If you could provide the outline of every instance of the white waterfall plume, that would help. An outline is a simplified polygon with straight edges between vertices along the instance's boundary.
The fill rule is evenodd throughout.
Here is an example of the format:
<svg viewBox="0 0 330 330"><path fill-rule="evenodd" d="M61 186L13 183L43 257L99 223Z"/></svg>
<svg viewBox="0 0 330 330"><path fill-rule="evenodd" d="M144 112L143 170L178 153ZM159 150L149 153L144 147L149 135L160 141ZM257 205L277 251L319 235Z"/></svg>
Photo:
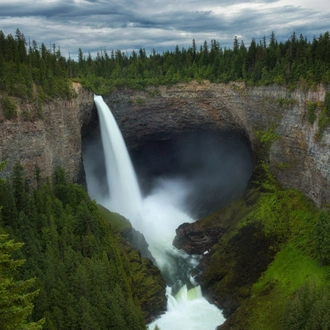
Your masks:
<svg viewBox="0 0 330 330"><path fill-rule="evenodd" d="M105 158L107 179L110 192L110 205L108 205L112 211L120 213L130 219L133 219L135 215L140 213L142 202L141 194L133 167L122 135L110 110L101 96L94 95L94 101L97 107L100 122L102 141Z"/></svg>

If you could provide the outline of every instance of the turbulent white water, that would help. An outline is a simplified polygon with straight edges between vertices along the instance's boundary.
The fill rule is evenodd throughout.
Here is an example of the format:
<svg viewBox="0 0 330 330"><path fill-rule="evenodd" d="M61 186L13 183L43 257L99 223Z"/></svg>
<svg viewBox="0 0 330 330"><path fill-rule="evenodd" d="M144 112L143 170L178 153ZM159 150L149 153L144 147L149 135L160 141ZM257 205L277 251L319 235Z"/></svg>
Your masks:
<svg viewBox="0 0 330 330"><path fill-rule="evenodd" d="M194 221L191 217L181 210L182 203L187 193L187 183L183 180L172 180L160 181L158 185L148 197L142 199L136 176L121 133L110 110L101 96L94 96L100 120L102 140L105 158L107 177L110 193L110 198L99 200L104 206L127 217L131 222L134 228L143 233L149 245L149 249L168 283L167 293L168 301L168 309L166 313L149 325L149 329L153 330L156 325L162 330L188 329L193 330L213 330L225 320L220 310L206 301L202 296L201 291L189 274L189 270L198 262L197 257L191 257L173 247L172 242L175 235L175 230L181 223ZM176 286L182 287L175 295L171 293ZM196 286L188 291L187 285Z"/></svg>

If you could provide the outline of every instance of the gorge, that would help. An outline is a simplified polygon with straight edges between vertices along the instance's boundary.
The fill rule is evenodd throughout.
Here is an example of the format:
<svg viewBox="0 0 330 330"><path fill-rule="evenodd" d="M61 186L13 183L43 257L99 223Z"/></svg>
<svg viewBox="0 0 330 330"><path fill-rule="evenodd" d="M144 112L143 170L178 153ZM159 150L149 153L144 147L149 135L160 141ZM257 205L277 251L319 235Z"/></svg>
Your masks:
<svg viewBox="0 0 330 330"><path fill-rule="evenodd" d="M306 118L308 101L321 104L316 110L316 116L320 117L321 107L328 86L319 85L315 90L299 88L293 91L281 86L246 87L241 83L217 84L192 82L168 87L150 87L144 91L130 90L115 90L104 97L105 101L110 105L124 137L129 149L133 150L147 141L157 138L165 140L176 134L196 128L207 130L218 128L235 133L246 138L254 151L258 143L258 133L271 131L279 136L269 144L269 165L279 181L285 185L300 190L320 206L330 201L329 152L329 129L325 129L321 137L317 138L318 126L316 120L312 126ZM32 112L32 105L17 101L19 119L7 121L1 118L0 159L10 159L3 176L9 173L14 163L19 159L27 170L29 176L32 177L35 164L39 164L42 176L49 176L57 165L66 167L70 180L77 182L84 182L82 159L82 139L96 122L96 112L93 102L93 94L85 90L79 84L73 83L77 97L67 101L58 99L43 105L43 119L30 121L24 120L24 113Z"/></svg>
<svg viewBox="0 0 330 330"><path fill-rule="evenodd" d="M159 169L159 162L139 156L152 153L157 155L162 146L163 150L172 150L171 141L187 139L195 143L207 136L206 132L216 132L223 139L247 146L247 150L251 150L255 158L262 156L278 179L284 186L296 188L305 194L319 206L329 203L329 132L326 128L320 137L316 120L312 125L306 118L308 101L318 103L315 116L319 117L327 86L319 86L314 90L297 89L292 91L280 86L246 87L240 83L216 84L192 82L168 87L150 87L143 91L117 90L104 96L105 101L110 105L140 172L141 182L144 192L149 192L151 188L149 183L159 175L169 173L173 166L172 159L162 163L164 168ZM93 140L98 130L98 123L91 93L82 89L79 85L75 85L77 97L69 101L55 101L45 105L43 111L44 120L26 121L20 119L1 122L1 159L10 159L7 172L18 159L27 169L31 178L34 174L34 166L38 164L44 176L50 176L54 168L59 164L67 169L71 180L85 183L82 160L82 149L86 141ZM237 196L228 199L211 201L207 209L216 209L225 205ZM187 206L200 216L208 215L207 211L193 203ZM19 107L20 114L30 109L23 102ZM188 200L196 201L205 193L193 195ZM173 174L178 174L183 165L178 163ZM150 164L146 174L144 162ZM243 238L238 243L248 244ZM264 150L260 145L263 139L267 142L263 144ZM209 190L211 186L205 186L205 191ZM246 231L248 237L252 231ZM219 306L227 304L221 301ZM205 277L202 282L208 281ZM159 141L155 146L154 141ZM199 158L204 157L202 153ZM197 136L197 140L192 139Z"/></svg>
<svg viewBox="0 0 330 330"><path fill-rule="evenodd" d="M183 187L184 183L179 183L177 178L171 182L165 179L162 186L148 196L142 198L133 167L126 149L125 144L111 112L100 96L93 97L99 114L104 155L109 193L96 199L104 206L126 216L131 222L134 228L140 231L144 234L153 258L167 281L168 286L167 290L168 308L167 313L148 327L152 330L156 324L165 329L180 329L185 326L192 330L199 330L201 326L205 329L213 329L224 321L220 311L216 307L209 304L201 295L200 287L196 285L192 279L186 281L189 275L189 268L193 267L194 259L177 250L173 249L172 242L176 227L183 221L193 221L187 213L182 212L185 202L176 198L185 194ZM89 167L86 167L88 186L93 185L94 179ZM83 158L89 161L91 157L85 154Z"/></svg>

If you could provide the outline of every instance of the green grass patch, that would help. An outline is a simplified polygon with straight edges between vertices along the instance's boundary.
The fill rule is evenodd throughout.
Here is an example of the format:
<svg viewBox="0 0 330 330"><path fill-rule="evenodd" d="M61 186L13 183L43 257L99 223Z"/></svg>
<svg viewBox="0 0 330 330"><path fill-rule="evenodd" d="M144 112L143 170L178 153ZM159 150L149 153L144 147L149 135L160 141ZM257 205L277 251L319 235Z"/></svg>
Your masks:
<svg viewBox="0 0 330 330"><path fill-rule="evenodd" d="M292 99L283 98L279 98L277 102L280 107L288 107L297 103L297 100L290 98Z"/></svg>
<svg viewBox="0 0 330 330"><path fill-rule="evenodd" d="M298 248L292 243L290 243L278 253L275 258L261 278L253 285L252 289L251 300L249 301L250 307L254 309L248 320L248 329L261 329L265 330L270 329L282 329L283 315L287 302L294 293L308 281L313 281L317 286L321 286L328 282L329 271L329 267L321 267L318 261Z"/></svg>
<svg viewBox="0 0 330 330"><path fill-rule="evenodd" d="M270 190L261 194L253 210L239 226L243 226L247 223L256 223L261 224L266 235L275 235L279 246L288 240L292 240L299 237L298 243L301 247L305 246L307 250L313 250L311 245L313 238L315 225L318 215L318 211L314 205L301 193L294 189L282 189L277 187L273 184L269 184L264 187Z"/></svg>

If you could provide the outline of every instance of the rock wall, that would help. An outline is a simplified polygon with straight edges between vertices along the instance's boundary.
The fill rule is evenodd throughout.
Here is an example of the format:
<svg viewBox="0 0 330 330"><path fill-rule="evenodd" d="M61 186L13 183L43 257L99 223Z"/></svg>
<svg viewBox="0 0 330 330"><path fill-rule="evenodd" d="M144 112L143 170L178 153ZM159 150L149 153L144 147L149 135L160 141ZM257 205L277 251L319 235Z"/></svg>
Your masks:
<svg viewBox="0 0 330 330"><path fill-rule="evenodd" d="M256 132L272 129L280 136L271 146L269 152L269 164L281 183L299 189L320 206L330 202L330 128L325 129L321 137L317 140L318 125L316 121L312 126L306 118L308 101L318 102L322 106L326 91L330 86L318 86L315 91L299 89L292 92L284 87L275 86L245 87L243 83L217 84L192 82L173 86L151 87L141 91L123 89L114 91L104 97L116 118L129 147L133 148L147 139L165 139L176 133L193 129L197 127L210 129L219 128L232 131L246 136L250 141L253 148L256 144ZM0 160L9 159L7 169L3 174L7 174L17 160L22 161L32 179L35 165L41 167L41 175L49 176L57 165L65 167L68 171L70 180L82 181L81 135L83 130L87 130L92 121L97 119L93 102L93 95L75 84L78 96L70 101L55 100L43 107L43 120L25 121L21 118L9 121L0 118ZM24 112L31 105L19 104L19 113ZM316 116L320 117L321 107L317 107Z"/></svg>
<svg viewBox="0 0 330 330"><path fill-rule="evenodd" d="M84 122L88 122L92 112L93 104L93 95L81 88L78 84L74 84L74 88L78 96L70 100L55 99L51 102L43 104L42 109L42 119L27 119L25 114L33 113L33 109L34 105L25 103L18 99L16 101L18 108L18 119L6 120L0 118L0 161L8 160L7 166L1 175L5 176L9 174L14 164L19 160L26 170L28 179L33 185L34 179L35 167L39 166L41 177L50 177L57 165L66 168L68 175L68 179L74 182L83 182L84 178L81 151L81 129ZM0 114L2 111L0 104Z"/></svg>
<svg viewBox="0 0 330 330"><path fill-rule="evenodd" d="M218 84L193 82L188 84L180 84L168 87L150 88L145 91L135 91L127 90L115 91L105 97L115 116L128 144L132 147L145 139L159 137L163 139L181 130L188 130L194 127L209 128L219 128L231 130L248 137L253 148L257 145L256 132L272 130L279 135L278 139L271 144L269 152L269 164L279 181L286 186L295 188L301 191L314 201L317 205L321 206L330 202L330 127L325 129L321 137L317 139L318 127L318 119L320 115L326 92L330 87L320 85L314 90L306 90L302 88L291 91L284 87L278 86L245 87L243 83ZM312 126L307 119L307 102L318 102L315 121Z"/></svg>

